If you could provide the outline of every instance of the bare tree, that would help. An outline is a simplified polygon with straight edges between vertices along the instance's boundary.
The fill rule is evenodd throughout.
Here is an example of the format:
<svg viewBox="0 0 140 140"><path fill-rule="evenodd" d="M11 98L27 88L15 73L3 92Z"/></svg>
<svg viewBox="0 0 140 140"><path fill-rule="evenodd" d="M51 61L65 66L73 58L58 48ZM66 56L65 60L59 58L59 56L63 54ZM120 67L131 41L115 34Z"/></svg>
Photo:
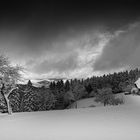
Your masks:
<svg viewBox="0 0 140 140"><path fill-rule="evenodd" d="M0 58L0 87L1 93L5 101L8 111L9 114L13 113L12 112L12 110L10 106L9 98L8 98L11 93L16 89L17 89L17 88L16 84L19 79L20 81L21 75L20 76L21 67L17 66L12 66L9 61L8 58L5 57L1 55Z"/></svg>

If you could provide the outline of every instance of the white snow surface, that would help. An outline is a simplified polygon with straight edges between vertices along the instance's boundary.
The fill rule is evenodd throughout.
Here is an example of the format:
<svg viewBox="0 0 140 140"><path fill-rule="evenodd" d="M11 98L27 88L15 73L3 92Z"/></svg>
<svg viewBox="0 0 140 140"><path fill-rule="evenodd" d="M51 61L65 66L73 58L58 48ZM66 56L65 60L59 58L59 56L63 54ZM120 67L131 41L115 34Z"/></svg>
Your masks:
<svg viewBox="0 0 140 140"><path fill-rule="evenodd" d="M135 83L140 90L140 77Z"/></svg>
<svg viewBox="0 0 140 140"><path fill-rule="evenodd" d="M140 140L140 96L127 95L125 98L125 104L117 106L105 106L95 107L75 109L70 109L58 111L34 112L14 113L11 115L4 114L0 114L0 140L126 140Z"/></svg>

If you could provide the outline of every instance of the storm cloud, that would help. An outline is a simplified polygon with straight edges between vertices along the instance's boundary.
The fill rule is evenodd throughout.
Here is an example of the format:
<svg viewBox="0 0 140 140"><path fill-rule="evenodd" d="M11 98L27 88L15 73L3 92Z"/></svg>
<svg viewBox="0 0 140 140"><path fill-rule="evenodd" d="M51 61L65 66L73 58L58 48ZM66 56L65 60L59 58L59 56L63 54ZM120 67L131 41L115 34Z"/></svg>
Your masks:
<svg viewBox="0 0 140 140"><path fill-rule="evenodd" d="M136 22L138 23L134 23L127 26L127 28L120 30L116 31L108 43L105 45L103 50L102 51L102 52L96 61L93 67L94 67L94 70L99 71L105 71L118 70L122 68L133 68L140 67L140 29L140 22Z"/></svg>
<svg viewBox="0 0 140 140"><path fill-rule="evenodd" d="M42 1L18 2L1 4L0 13L0 53L7 55L13 64L20 64L25 68L26 74L24 75L27 79L40 77L44 78L51 77L55 77L84 78L110 71L128 67L133 68L139 66L139 43L140 29L138 20L140 16L140 9L138 4L126 2L97 2L92 3L79 1L62 1L60 2L52 0L54 1L46 1L46 3Z"/></svg>
<svg viewBox="0 0 140 140"><path fill-rule="evenodd" d="M108 40L107 35L96 31L94 31L89 33L89 32L79 36L75 37L68 38L63 38L60 42L60 38L57 40L52 42L53 47L51 49L47 49L47 48L43 50L45 52L44 55L37 57L33 59L30 56L30 60L26 61L25 65L24 66L29 70L27 71L32 71L32 73L42 75L52 72L56 74L58 76L63 75L68 76L74 78L73 75L76 77L83 77L92 73L92 64L94 63L95 59L99 54L104 45ZM86 74L80 72L84 72L84 70ZM89 74L87 72L90 70ZM75 75L74 72L78 74ZM66 33L65 36L66 37Z"/></svg>

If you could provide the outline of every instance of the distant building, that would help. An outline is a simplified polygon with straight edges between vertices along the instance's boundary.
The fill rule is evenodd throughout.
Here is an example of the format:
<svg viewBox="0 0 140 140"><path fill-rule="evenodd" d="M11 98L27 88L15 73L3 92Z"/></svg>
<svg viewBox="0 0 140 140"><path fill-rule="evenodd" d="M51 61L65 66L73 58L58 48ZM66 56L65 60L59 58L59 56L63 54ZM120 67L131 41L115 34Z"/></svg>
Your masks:
<svg viewBox="0 0 140 140"><path fill-rule="evenodd" d="M140 77L135 83L138 89L140 89Z"/></svg>
<svg viewBox="0 0 140 140"><path fill-rule="evenodd" d="M131 94L140 94L140 77L135 83L133 88L131 90Z"/></svg>

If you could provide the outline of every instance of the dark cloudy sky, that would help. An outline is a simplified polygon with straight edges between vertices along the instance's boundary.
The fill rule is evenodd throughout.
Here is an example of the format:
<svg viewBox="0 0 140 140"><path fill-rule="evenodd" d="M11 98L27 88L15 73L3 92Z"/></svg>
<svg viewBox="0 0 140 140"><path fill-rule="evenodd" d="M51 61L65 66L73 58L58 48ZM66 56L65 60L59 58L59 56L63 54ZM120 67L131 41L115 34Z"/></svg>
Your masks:
<svg viewBox="0 0 140 140"><path fill-rule="evenodd" d="M45 2L43 1L24 1L6 1L0 5L0 50L1 54L4 54L9 57L13 64L21 64L26 70L26 78L42 78L53 77L84 78L89 76L127 69L138 67L140 66L140 8L139 4L133 1L104 1L93 1L92 3L88 1L72 1L68 0L62 1L58 1L50 0Z"/></svg>

